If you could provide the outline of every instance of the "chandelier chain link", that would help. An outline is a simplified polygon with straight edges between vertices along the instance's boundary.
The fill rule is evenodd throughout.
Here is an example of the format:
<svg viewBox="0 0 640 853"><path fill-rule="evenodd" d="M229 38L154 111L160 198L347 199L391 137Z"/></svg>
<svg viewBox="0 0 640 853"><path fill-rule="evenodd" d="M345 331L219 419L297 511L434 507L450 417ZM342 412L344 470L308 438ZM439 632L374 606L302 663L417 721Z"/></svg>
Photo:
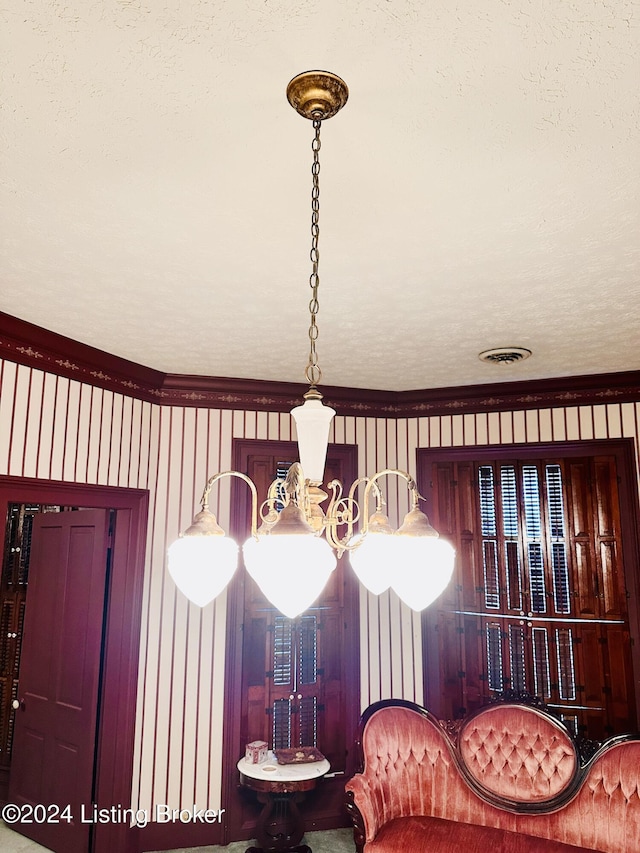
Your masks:
<svg viewBox="0 0 640 853"><path fill-rule="evenodd" d="M320 136L321 121L316 119L313 123L315 134L312 143L313 158L312 169L312 189L311 244L310 257L312 265L312 270L309 280L312 295L309 304L310 320L309 333L310 349L308 362L305 372L305 377L311 386L315 386L321 381L322 373L318 363L316 344L318 333L317 317L319 309L318 290L320 281L319 274L319 180L320 169L319 154L321 145Z"/></svg>

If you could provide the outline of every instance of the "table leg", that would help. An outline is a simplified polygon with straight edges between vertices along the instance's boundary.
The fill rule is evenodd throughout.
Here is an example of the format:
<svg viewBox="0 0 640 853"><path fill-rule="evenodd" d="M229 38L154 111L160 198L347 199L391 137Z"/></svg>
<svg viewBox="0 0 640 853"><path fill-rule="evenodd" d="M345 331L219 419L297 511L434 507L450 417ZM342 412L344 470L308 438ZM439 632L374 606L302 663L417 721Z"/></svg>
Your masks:
<svg viewBox="0 0 640 853"><path fill-rule="evenodd" d="M259 816L256 831L256 838L261 847L249 847L245 853L313 853L308 845L300 843L304 834L304 822L297 804L303 797L302 792L292 793L284 793L258 792L258 801L263 803L263 808Z"/></svg>

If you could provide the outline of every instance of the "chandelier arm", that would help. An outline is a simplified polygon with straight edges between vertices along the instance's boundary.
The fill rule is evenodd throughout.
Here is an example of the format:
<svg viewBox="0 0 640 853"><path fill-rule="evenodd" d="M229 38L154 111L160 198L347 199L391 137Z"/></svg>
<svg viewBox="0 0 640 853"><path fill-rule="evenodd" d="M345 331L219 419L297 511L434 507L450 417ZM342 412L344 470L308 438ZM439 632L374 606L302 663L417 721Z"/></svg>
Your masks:
<svg viewBox="0 0 640 853"><path fill-rule="evenodd" d="M360 477L353 482L349 490L349 499L355 502L355 494L358 487L363 484L367 485L370 481L370 477ZM378 499L382 494L376 484L375 488Z"/></svg>
<svg viewBox="0 0 640 853"><path fill-rule="evenodd" d="M419 500L424 500L423 496L418 492L417 485L414 479L409 473L399 469L383 469L372 476L360 478L353 483L350 489L348 498L342 499L342 485L337 481L333 481L328 485L333 491L333 496L327 512L326 527L326 537L331 546L337 550L339 558L346 551L354 551L362 544L369 531L369 517L367 511L372 492L376 500L376 513L381 513L386 503L382 491L377 482L382 476L393 475L405 480L412 496L412 509L417 509ZM360 508L354 496L357 487L365 482L365 489L362 505L365 511L360 534L352 543L354 525L360 515ZM344 537L340 538L335 535L339 521L347 524L347 531ZM347 508L346 518L340 516L340 508L343 504ZM355 506L356 512L352 512Z"/></svg>
<svg viewBox="0 0 640 853"><path fill-rule="evenodd" d="M279 501L283 502L288 501L289 497L285 490L284 496L283 493L285 480L281 478L277 478L271 482L268 489L267 498L264 503L267 504L274 504Z"/></svg>
<svg viewBox="0 0 640 853"><path fill-rule="evenodd" d="M328 489L330 489L332 493L330 501L326 511L327 524L329 524L334 516L334 512L335 508L342 498L343 486L340 480L334 479L328 483Z"/></svg>
<svg viewBox="0 0 640 853"><path fill-rule="evenodd" d="M258 516L258 499L256 486L248 476L240 472L231 470L217 473L208 479L201 500L201 507L202 511L208 511L209 505L209 495L214 484L221 479L225 477L237 477L247 483L251 491L252 498L251 505L251 536L257 539L258 535L257 514Z"/></svg>
<svg viewBox="0 0 640 853"><path fill-rule="evenodd" d="M342 557L343 553L353 549L349 547L348 540L348 534L341 538L337 537L335 533L335 526L332 524L328 524L325 529L325 537L330 546L335 550L338 558Z"/></svg>
<svg viewBox="0 0 640 853"><path fill-rule="evenodd" d="M324 532L328 543L336 552L339 559L345 551L353 550L355 546L349 544L353 537L354 526L359 518L359 504L350 497L336 497L335 492L331 504L327 511L324 521ZM345 533L341 538L337 534L339 524L344 524L348 527ZM332 481L330 487L334 488L338 485L341 496L343 486L337 481Z"/></svg>
<svg viewBox="0 0 640 853"><path fill-rule="evenodd" d="M332 493L329 505L326 511L324 521L324 528L325 536L329 544L336 550L338 557L341 557L347 547L346 544L353 534L353 526L354 522L353 513L349 512L346 519L344 521L347 525L347 531L344 537L340 538L336 535L339 519L340 507L346 503L343 497L343 485L339 480L335 479L327 484Z"/></svg>
<svg viewBox="0 0 640 853"><path fill-rule="evenodd" d="M408 489L411 491L412 501L412 509L417 509L419 500L424 500L423 496L418 492L417 485L414 478L407 472L400 469L384 469L371 476L365 488L364 501L364 506L367 507L370 497L371 491L375 489L377 498L382 503L378 503L378 510L380 510L384 504L384 499L378 486L376 481L383 476L388 475L394 475L406 481ZM369 528L369 520L365 512L361 534L365 536Z"/></svg>
<svg viewBox="0 0 640 853"><path fill-rule="evenodd" d="M278 520L279 513L276 507L279 503L283 507L289 503L289 495L285 492L284 487L285 480L282 478L277 478L271 482L268 488L267 497L258 507L258 514L263 526L269 528ZM262 525L258 530L262 532Z"/></svg>
<svg viewBox="0 0 640 853"><path fill-rule="evenodd" d="M370 492L373 490L376 502L376 512L381 512L386 503L382 492L374 478L364 477L355 481L350 490L350 497L360 483L365 483L364 504L365 513L368 506L367 502L370 496Z"/></svg>
<svg viewBox="0 0 640 853"><path fill-rule="evenodd" d="M362 543L362 537L358 538L357 542L350 544L353 537L355 523L359 520L361 513L360 505L355 497L357 489L360 485L365 484L365 497L363 503L365 511L365 518L362 531L363 536L368 528L367 501L372 490L376 500L376 512L381 512L386 503L383 495L377 483L368 477L362 477L355 480L350 487L348 497L342 498L342 485L339 480L333 480L328 485L333 494L325 517L325 533L327 540L338 552L339 557L346 551L353 551ZM337 537L337 528L339 524L347 524L347 530L343 537Z"/></svg>

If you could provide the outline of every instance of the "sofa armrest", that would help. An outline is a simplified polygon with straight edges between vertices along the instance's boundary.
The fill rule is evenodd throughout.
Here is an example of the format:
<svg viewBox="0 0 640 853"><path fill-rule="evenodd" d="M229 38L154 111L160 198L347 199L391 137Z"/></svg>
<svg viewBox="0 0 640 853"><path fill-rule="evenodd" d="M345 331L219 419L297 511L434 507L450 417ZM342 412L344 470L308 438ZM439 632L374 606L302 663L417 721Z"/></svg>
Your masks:
<svg viewBox="0 0 640 853"><path fill-rule="evenodd" d="M353 822L356 835L356 844L358 844L358 834L362 834L362 844L373 840L384 823L384 816L379 794L370 785L365 775L357 773L346 785L347 799L347 807Z"/></svg>
<svg viewBox="0 0 640 853"><path fill-rule="evenodd" d="M354 838L356 853L363 853L366 840L366 834L363 817L360 811L355 803L353 791L346 790L345 801L346 810L351 820L353 826Z"/></svg>

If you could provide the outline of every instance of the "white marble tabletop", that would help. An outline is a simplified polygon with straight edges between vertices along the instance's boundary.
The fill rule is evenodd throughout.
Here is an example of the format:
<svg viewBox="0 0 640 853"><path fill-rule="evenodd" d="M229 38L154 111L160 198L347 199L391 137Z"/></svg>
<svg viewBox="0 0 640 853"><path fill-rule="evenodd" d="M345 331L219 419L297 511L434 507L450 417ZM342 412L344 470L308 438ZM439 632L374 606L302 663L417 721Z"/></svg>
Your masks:
<svg viewBox="0 0 640 853"><path fill-rule="evenodd" d="M278 764L273 752L269 749L266 762L255 764L248 761L243 756L237 763L237 768L242 774L251 778L267 781L288 782L301 781L321 777L329 771L331 765L327 759L315 762L282 765Z"/></svg>

